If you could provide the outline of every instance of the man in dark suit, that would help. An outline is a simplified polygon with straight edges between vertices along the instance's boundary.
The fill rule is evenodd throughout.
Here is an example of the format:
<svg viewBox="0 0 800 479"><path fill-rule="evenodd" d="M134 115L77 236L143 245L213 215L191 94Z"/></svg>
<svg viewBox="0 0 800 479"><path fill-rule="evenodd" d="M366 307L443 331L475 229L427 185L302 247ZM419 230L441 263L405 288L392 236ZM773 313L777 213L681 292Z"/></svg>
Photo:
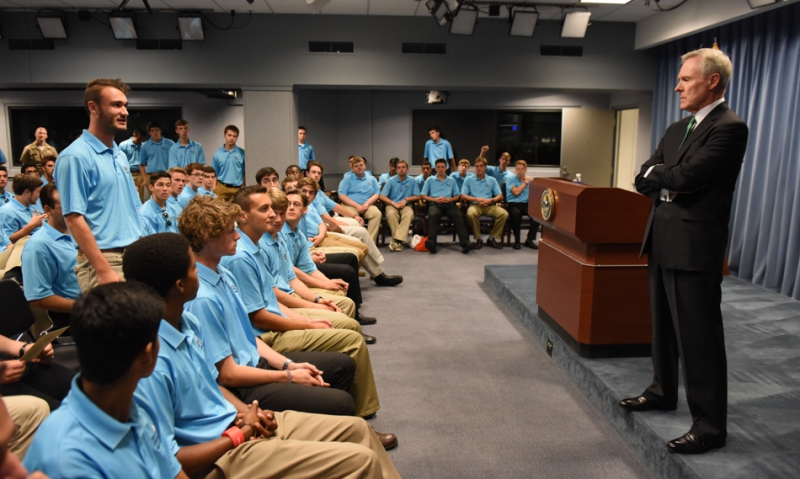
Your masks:
<svg viewBox="0 0 800 479"><path fill-rule="evenodd" d="M622 400L619 405L628 411L675 410L678 398L678 361L680 357L688 402L693 421L690 432L666 444L671 453L697 454L725 446L727 432L727 366L720 306L722 273L733 193L747 144L748 129L746 124L727 107L723 98L732 70L730 59L719 50L701 49L685 54L675 90L680 94L680 108L694 114L669 126L653 155L643 166L636 180L637 190L653 200L641 252L649 255L649 283L653 329L652 352L654 380L641 396Z"/></svg>

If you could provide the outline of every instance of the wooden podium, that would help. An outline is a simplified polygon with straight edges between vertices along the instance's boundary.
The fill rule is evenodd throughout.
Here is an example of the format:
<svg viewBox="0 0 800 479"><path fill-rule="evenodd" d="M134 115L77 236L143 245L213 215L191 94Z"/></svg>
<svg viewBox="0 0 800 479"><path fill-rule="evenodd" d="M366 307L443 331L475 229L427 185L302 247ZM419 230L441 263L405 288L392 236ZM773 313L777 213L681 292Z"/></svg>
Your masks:
<svg viewBox="0 0 800 479"><path fill-rule="evenodd" d="M538 315L559 334L580 356L596 358L605 357L649 356L651 335L647 265L647 258L638 258L651 203L647 197L618 188L594 187L557 178L536 178L529 188L529 215L543 226L543 235L539 245L537 288ZM545 189L553 194L549 219L544 219L541 202Z"/></svg>

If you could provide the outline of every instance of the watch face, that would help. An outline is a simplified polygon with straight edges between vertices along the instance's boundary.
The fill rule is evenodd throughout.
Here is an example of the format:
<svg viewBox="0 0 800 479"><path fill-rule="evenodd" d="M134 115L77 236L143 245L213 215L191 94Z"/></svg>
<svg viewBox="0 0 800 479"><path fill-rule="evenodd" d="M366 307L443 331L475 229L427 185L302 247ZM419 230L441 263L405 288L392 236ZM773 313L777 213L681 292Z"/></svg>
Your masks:
<svg viewBox="0 0 800 479"><path fill-rule="evenodd" d="M554 216L555 212L555 206L556 200L554 191L550 189L545 189L542 194L540 203L542 216L546 221L551 221Z"/></svg>

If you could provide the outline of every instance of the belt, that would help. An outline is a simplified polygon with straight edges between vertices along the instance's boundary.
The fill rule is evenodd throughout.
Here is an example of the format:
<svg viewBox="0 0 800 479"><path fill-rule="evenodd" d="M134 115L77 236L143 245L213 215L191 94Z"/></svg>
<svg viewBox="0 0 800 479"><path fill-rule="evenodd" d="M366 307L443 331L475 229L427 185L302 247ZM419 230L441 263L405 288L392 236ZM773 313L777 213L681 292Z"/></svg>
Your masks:
<svg viewBox="0 0 800 479"><path fill-rule="evenodd" d="M119 247L121 248L100 249L101 253L109 253L120 254L124 253L125 248L123 247ZM85 254L79 249L77 254L85 256Z"/></svg>
<svg viewBox="0 0 800 479"><path fill-rule="evenodd" d="M228 184L224 182L217 180L218 182L219 183L228 188L239 188L242 186L240 185L236 185Z"/></svg>

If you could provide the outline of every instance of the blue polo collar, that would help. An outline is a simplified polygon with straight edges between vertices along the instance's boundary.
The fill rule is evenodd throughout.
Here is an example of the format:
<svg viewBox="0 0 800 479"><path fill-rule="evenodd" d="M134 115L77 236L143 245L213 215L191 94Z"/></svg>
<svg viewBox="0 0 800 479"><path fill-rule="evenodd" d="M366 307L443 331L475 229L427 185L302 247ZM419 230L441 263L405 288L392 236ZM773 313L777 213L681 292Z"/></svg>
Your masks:
<svg viewBox="0 0 800 479"><path fill-rule="evenodd" d="M86 143L97 153L102 153L110 150L113 151L117 148L117 144L114 142L110 148L104 144L95 136L88 131L89 130L84 129L82 134L81 139Z"/></svg>
<svg viewBox="0 0 800 479"><path fill-rule="evenodd" d="M130 414L130 422L122 423L113 418L91 401L82 390L79 385L80 375L77 375L73 380L67 400L70 409L75 411L74 417L82 424L85 430L94 436L109 449L114 450L118 447L120 443L140 419L138 406L133 402Z"/></svg>
<svg viewBox="0 0 800 479"><path fill-rule="evenodd" d="M246 252L252 255L256 255L259 251L258 247L243 231L236 227L236 231L240 234L240 238L237 243L237 248L241 247Z"/></svg>
<svg viewBox="0 0 800 479"><path fill-rule="evenodd" d="M198 270L198 275L201 280L205 281L210 284L215 286L219 283L221 279L221 275L204 265L199 262L195 262Z"/></svg>

